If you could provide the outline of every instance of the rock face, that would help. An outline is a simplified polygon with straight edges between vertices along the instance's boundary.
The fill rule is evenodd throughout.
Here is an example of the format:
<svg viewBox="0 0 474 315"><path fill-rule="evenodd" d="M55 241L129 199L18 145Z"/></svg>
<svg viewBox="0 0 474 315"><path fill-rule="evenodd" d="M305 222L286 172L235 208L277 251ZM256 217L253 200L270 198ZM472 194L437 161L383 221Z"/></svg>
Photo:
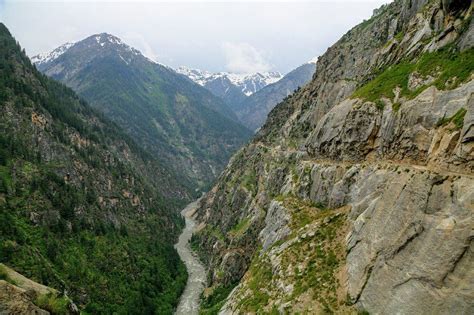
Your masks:
<svg viewBox="0 0 474 315"><path fill-rule="evenodd" d="M425 1L396 1L377 10L371 19L353 28L319 58L316 73L310 83L275 107L253 141L234 156L214 187L203 199L196 215L203 228L196 238L201 248L201 255L210 268L209 293L237 285L226 300L217 304L223 314L254 312L301 312L318 313L326 311L349 313L364 310L376 314L472 313L474 309L473 263L474 159L473 115L474 105L472 4L453 6L446 2ZM210 295L202 304L209 308ZM229 254L235 264L229 264Z"/></svg>
<svg viewBox="0 0 474 315"><path fill-rule="evenodd" d="M0 280L0 314L34 314L43 315L50 314L50 310L54 313L71 314L80 314L77 306L65 295L61 296L58 291L54 289L35 282L25 277L4 265L0 263L0 271L2 279L7 280ZM61 300L61 309L50 309L51 304L45 303L46 300L55 301Z"/></svg>
<svg viewBox="0 0 474 315"><path fill-rule="evenodd" d="M30 314L47 315L51 313L38 307L32 302L30 297L25 293L25 291L18 287L3 280L0 280L0 314Z"/></svg>

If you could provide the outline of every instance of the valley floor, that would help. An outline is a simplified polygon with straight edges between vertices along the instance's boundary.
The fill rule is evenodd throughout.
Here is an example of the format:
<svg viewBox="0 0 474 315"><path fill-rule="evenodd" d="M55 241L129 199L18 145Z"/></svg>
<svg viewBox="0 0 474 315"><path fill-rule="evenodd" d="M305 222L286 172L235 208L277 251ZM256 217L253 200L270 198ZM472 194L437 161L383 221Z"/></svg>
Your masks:
<svg viewBox="0 0 474 315"><path fill-rule="evenodd" d="M194 256L190 247L189 242L196 226L192 216L198 205L198 201L195 201L184 208L181 213L185 218L186 225L181 234L178 241L179 242L174 245L181 259L185 264L189 275L185 289L180 299L176 314L189 315L198 314L199 310L200 296L204 289L206 282L206 272L204 267L196 256Z"/></svg>

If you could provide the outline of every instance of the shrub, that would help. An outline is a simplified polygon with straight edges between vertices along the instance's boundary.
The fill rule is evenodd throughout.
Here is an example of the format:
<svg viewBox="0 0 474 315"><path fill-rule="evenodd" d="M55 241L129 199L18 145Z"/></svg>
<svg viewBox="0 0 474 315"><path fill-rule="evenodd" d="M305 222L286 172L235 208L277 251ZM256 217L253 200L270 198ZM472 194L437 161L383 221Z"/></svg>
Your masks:
<svg viewBox="0 0 474 315"><path fill-rule="evenodd" d="M68 314L69 300L65 297L59 297L55 294L51 292L47 294L43 294L37 297L35 304L39 307L50 312L51 314L56 315Z"/></svg>
<svg viewBox="0 0 474 315"><path fill-rule="evenodd" d="M455 129L459 130L463 127L464 119L464 117L467 111L465 108L460 108L453 116L449 117L444 117L437 122L438 127L446 125L450 123L451 122L453 122L455 126Z"/></svg>
<svg viewBox="0 0 474 315"><path fill-rule="evenodd" d="M380 72L371 80L356 90L351 97L356 98L360 98L369 101L375 102L382 97L386 97L393 99L395 96L393 91L398 86L401 90L401 96L405 96L410 99L415 97L428 87L432 85L436 86L439 90L452 89L457 87L462 83L468 80L471 74L474 70L474 48L461 52L451 47L446 47L438 51L424 54L415 61L405 60L397 64L384 69ZM410 74L416 72L423 76L432 76L436 78L433 83L422 86L414 91L408 90L408 82Z"/></svg>

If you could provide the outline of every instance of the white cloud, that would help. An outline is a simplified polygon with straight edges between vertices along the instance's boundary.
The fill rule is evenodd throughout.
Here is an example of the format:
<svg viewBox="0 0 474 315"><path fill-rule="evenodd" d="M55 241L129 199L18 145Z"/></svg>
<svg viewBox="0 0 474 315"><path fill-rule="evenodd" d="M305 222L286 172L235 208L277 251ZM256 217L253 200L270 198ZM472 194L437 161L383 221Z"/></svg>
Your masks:
<svg viewBox="0 0 474 315"><path fill-rule="evenodd" d="M143 55L152 60L156 62L158 62L160 59L159 55L155 53L155 52L152 47L147 41L144 36L138 33L134 32L126 32L123 36L123 40L128 44L133 47L139 50Z"/></svg>
<svg viewBox="0 0 474 315"><path fill-rule="evenodd" d="M214 72L231 70L249 72L273 69L285 73L308 61L314 56L320 55L352 27L371 16L372 10L388 0L295 0L288 2L277 0L258 0L250 4L241 2L246 0L161 0L157 1L145 0L0 0L0 21L6 25L30 56L43 52L47 52L65 43L81 40L93 34L105 32L118 36L128 44L140 50L149 58L173 67L184 65Z"/></svg>
<svg viewBox="0 0 474 315"><path fill-rule="evenodd" d="M265 53L249 44L244 42L223 42L222 47L226 60L226 67L228 71L236 73L247 73L264 72L268 71L272 69L272 67L266 59L265 57Z"/></svg>

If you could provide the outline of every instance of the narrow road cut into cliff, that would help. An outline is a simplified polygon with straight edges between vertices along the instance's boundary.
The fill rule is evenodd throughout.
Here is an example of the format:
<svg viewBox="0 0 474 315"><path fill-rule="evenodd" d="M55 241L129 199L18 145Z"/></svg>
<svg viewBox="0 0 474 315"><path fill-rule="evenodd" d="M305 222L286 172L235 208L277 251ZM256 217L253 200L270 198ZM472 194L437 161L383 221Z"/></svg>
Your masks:
<svg viewBox="0 0 474 315"><path fill-rule="evenodd" d="M192 216L198 205L198 200L186 206L180 213L185 217L185 227L179 237L178 243L174 245L181 259L185 264L189 275L185 289L180 299L176 312L177 315L190 315L199 313L199 308L200 296L205 287L206 279L206 272L204 267L196 256L193 255L189 243L195 227L195 223Z"/></svg>

